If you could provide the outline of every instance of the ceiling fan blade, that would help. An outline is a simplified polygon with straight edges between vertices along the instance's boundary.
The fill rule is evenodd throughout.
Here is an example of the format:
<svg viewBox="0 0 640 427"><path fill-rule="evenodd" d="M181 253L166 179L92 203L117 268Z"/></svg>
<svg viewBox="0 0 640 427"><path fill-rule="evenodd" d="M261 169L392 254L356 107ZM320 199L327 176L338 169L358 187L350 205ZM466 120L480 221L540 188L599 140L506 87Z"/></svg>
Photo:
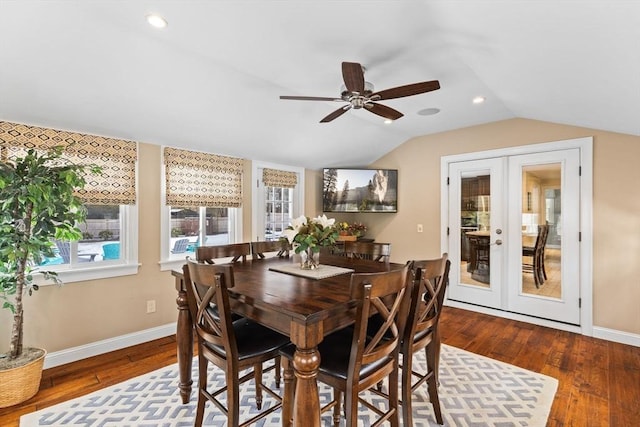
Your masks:
<svg viewBox="0 0 640 427"><path fill-rule="evenodd" d="M361 64L357 63L346 62L342 62L342 67L343 79L346 87L348 91L353 92L357 92L361 94L364 92L364 75L363 70Z"/></svg>
<svg viewBox="0 0 640 427"><path fill-rule="evenodd" d="M365 108L369 111L380 116L391 120L395 120L403 117L403 114L396 110L387 106L373 102L365 103Z"/></svg>
<svg viewBox="0 0 640 427"><path fill-rule="evenodd" d="M280 99L287 100L298 100L319 101L345 101L340 98L330 97L323 97L301 96L280 96Z"/></svg>
<svg viewBox="0 0 640 427"><path fill-rule="evenodd" d="M351 104L349 104L334 111L325 117L319 122L322 123L326 123L331 121L342 115L352 107Z"/></svg>
<svg viewBox="0 0 640 427"><path fill-rule="evenodd" d="M372 93L369 98L375 101L380 100L384 100L405 97L419 94L439 89L441 84L436 80L423 82L406 85L388 89Z"/></svg>

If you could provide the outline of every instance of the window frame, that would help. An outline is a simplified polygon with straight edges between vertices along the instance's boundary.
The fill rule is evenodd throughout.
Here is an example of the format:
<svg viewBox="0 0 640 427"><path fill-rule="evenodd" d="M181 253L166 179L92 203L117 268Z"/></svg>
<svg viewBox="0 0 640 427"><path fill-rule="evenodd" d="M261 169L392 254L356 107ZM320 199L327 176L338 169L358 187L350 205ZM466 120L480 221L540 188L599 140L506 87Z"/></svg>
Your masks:
<svg viewBox="0 0 640 427"><path fill-rule="evenodd" d="M68 283L124 276L137 274L140 265L138 261L138 209L137 205L120 205L120 229L121 259L117 260L103 261L91 263L82 263L41 266L37 270L44 271L54 271L58 274L58 278L64 283ZM52 281L44 279L43 274L34 274L35 283L40 286L53 285Z"/></svg>
<svg viewBox="0 0 640 427"><path fill-rule="evenodd" d="M289 166L260 161L252 161L252 175L256 184L251 186L252 196L252 227L251 240L261 241L265 241L264 226L264 215L265 209L264 184L262 178L262 170L266 168L293 172L298 175L298 180L297 184L293 189L292 197L293 201L292 206L292 219L304 214L305 188L305 178L304 174L305 170L303 167Z"/></svg>
<svg viewBox="0 0 640 427"><path fill-rule="evenodd" d="M160 259L158 263L161 271L180 269L185 262L185 257L189 254L195 256L195 252L190 252L179 258L172 258L171 249L171 206L167 206L166 201L166 168L164 158L164 154L161 155L161 185L160 210L161 214L160 223L161 226L160 235L161 242L160 247ZM243 230L242 229L242 207L228 207L229 218L228 221L229 237L230 243L234 243L242 241ZM204 229L202 222L204 218L203 212L206 212L206 207L197 207L199 213L200 235Z"/></svg>

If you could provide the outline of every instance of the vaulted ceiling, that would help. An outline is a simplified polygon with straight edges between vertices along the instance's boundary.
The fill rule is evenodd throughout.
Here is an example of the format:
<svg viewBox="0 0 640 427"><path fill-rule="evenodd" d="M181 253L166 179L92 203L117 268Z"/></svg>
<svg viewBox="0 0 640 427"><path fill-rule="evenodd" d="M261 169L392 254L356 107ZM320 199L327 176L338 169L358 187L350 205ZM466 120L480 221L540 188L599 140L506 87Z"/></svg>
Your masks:
<svg viewBox="0 0 640 427"><path fill-rule="evenodd" d="M210 1L0 0L0 120L57 128L311 168L366 165L413 137L517 117L562 123L636 135L640 133L640 0L569 0L336 1ZM351 110L328 124L318 122L342 103L280 100L279 95L338 97L342 83L342 61L359 62L365 67L365 79L379 90L416 82L438 80L441 90L382 102L405 115L391 124L364 110ZM150 12L160 14L169 24L164 30L151 27L145 19ZM486 98L483 104L471 103L476 95Z"/></svg>

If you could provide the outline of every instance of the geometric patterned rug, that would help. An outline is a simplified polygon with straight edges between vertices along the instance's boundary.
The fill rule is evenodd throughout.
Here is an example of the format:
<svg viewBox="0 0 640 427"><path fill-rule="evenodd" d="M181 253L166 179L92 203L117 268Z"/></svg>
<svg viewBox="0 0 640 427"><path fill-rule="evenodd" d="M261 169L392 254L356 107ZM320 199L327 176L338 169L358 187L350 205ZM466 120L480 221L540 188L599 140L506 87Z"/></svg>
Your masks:
<svg viewBox="0 0 640 427"><path fill-rule="evenodd" d="M558 383L556 379L443 344L441 353L439 393L445 426L545 427ZM178 365L172 365L98 391L21 417L20 427L50 426L117 427L153 427L192 426L195 414L196 400L194 391L190 404L182 404L177 387L178 381ZM413 393L413 417L415 426L437 426L425 384ZM255 413L253 381L249 381L241 390L241 422ZM224 426L227 420L214 405L206 404L204 426ZM281 426L280 411L276 411L255 425L261 427ZM209 383L224 383L224 373L216 367L210 367ZM359 411L359 426L369 427L373 418L364 406ZM426 369L424 351L414 355L415 370ZM319 382L321 403L329 401L332 390ZM274 389L273 370L264 375L265 384ZM384 407L384 400L370 393L369 401ZM332 426L330 412L323 414L322 425ZM274 403L265 393L263 409ZM197 358L194 358L194 385L197 384Z"/></svg>

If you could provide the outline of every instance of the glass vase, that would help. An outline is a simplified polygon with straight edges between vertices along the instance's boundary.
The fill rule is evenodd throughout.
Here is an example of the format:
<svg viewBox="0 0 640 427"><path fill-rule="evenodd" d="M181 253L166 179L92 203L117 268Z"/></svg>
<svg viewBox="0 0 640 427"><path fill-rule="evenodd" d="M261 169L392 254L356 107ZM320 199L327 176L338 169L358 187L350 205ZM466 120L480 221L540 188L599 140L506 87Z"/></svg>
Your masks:
<svg viewBox="0 0 640 427"><path fill-rule="evenodd" d="M308 270L313 270L319 268L319 252L315 252L310 248L300 252L301 261L300 265L301 269Z"/></svg>

